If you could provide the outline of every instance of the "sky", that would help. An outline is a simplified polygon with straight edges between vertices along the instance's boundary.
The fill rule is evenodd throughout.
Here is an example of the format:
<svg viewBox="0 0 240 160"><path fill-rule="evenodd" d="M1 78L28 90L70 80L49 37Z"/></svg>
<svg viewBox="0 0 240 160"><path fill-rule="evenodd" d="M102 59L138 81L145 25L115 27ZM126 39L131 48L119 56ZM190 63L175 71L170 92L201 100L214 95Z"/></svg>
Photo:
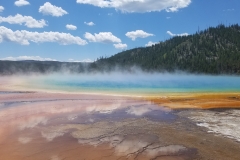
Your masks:
<svg viewBox="0 0 240 160"><path fill-rule="evenodd" d="M138 47L145 47L168 39L175 36L185 36L207 28L211 26L214 27L221 23L226 25L240 23L240 0L0 0L0 60L53 60L71 62L89 62L94 61L100 57L109 57L122 51Z"/></svg>

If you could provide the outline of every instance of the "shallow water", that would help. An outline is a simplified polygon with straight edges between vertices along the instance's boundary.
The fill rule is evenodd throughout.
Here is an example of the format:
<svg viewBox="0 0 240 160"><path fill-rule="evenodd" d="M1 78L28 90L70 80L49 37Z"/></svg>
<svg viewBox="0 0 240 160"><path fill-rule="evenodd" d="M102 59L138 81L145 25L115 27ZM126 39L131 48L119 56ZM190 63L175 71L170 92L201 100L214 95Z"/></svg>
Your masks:
<svg viewBox="0 0 240 160"><path fill-rule="evenodd" d="M51 90L62 91L74 92L97 93L102 93L128 95L156 95L160 93L169 93L200 92L240 92L240 76L214 76L200 75L178 74L167 74L152 73L154 74L146 73L120 73L87 74L71 75L72 74L62 75L57 75L33 76L25 78L21 77L21 83L17 86L27 87L35 89Z"/></svg>
<svg viewBox="0 0 240 160"><path fill-rule="evenodd" d="M170 110L155 105L145 101L130 99L123 99L121 98L112 100L106 99L97 99L95 96L95 99L75 99L59 100L55 99L49 100L37 99L29 101L14 101L1 103L0 112L0 144L1 148L0 152L1 158L10 160L21 159L49 159L53 160L68 159L75 159L80 156L80 159L97 159L105 157L104 159L115 159L122 158L134 159L135 156L141 159L146 159L165 156L175 160L192 157L196 155L196 150L178 144L174 145L165 145L160 143L158 136L151 133L149 127L153 127L154 123L169 123L176 120L176 115L172 114Z"/></svg>
<svg viewBox="0 0 240 160"><path fill-rule="evenodd" d="M188 118L196 111L190 109L187 115L183 116L177 111L173 111L169 109L138 98L95 95L71 94L29 92L17 93L0 94L0 159L15 160L24 159L35 160L50 159L48 160L103 159L107 159L111 160L120 159L132 159L147 160L145 159L172 160L217 159L223 157L227 160L237 159L240 155L239 151L240 145L229 139L221 137L216 137L214 133L207 133L197 126L198 122L192 121ZM217 146L218 150L213 152Z"/></svg>

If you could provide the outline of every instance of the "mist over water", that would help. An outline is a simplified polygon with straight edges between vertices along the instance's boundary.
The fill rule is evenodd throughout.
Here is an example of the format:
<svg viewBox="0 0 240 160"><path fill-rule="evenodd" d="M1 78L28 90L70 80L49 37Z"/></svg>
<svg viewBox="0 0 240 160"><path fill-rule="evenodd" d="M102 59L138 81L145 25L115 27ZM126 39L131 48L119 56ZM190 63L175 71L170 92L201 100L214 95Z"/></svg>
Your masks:
<svg viewBox="0 0 240 160"><path fill-rule="evenodd" d="M148 73L139 71L134 73L124 72L98 73L70 74L54 74L42 75L23 77L19 78L27 87L41 89L54 90L76 92L101 92L128 93L132 94L136 93L141 94L153 94L171 92L223 92L230 91L228 92L240 91L240 76L229 76L223 75L219 76L205 75L197 75L182 73L177 73L173 74L167 73Z"/></svg>

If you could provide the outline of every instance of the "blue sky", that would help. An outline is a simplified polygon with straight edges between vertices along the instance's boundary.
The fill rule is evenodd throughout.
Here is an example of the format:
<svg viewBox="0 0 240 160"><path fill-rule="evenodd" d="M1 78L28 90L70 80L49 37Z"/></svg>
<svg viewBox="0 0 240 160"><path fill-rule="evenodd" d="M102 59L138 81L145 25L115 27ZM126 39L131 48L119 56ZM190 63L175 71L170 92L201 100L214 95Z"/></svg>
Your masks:
<svg viewBox="0 0 240 160"><path fill-rule="evenodd" d="M124 50L138 47L142 47L168 39L174 36L180 36L195 33L198 29L202 30L212 26L216 26L220 23L229 24L233 24L240 23L240 0L117 0L20 0L0 0L0 59L19 60L27 59L46 60L71 61L92 61L101 56L108 57Z"/></svg>

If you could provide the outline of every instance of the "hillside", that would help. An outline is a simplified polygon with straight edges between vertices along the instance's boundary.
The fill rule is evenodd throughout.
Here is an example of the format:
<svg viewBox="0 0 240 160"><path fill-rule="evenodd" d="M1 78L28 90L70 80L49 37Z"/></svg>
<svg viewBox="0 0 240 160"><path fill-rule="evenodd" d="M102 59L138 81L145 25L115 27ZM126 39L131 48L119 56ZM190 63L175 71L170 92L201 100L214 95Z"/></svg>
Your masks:
<svg viewBox="0 0 240 160"><path fill-rule="evenodd" d="M179 37L174 37L164 42L151 46L152 47L137 48L121 52L108 58L101 58L92 65L93 68L98 68L99 70L106 69L110 70L115 66L119 66L124 68L128 68L131 66L138 66L144 70L149 71L167 71L172 72L178 70L194 73L221 74L240 74L240 26L238 24L227 27L223 25L220 25L215 28L211 27L203 31L198 32L192 35Z"/></svg>

